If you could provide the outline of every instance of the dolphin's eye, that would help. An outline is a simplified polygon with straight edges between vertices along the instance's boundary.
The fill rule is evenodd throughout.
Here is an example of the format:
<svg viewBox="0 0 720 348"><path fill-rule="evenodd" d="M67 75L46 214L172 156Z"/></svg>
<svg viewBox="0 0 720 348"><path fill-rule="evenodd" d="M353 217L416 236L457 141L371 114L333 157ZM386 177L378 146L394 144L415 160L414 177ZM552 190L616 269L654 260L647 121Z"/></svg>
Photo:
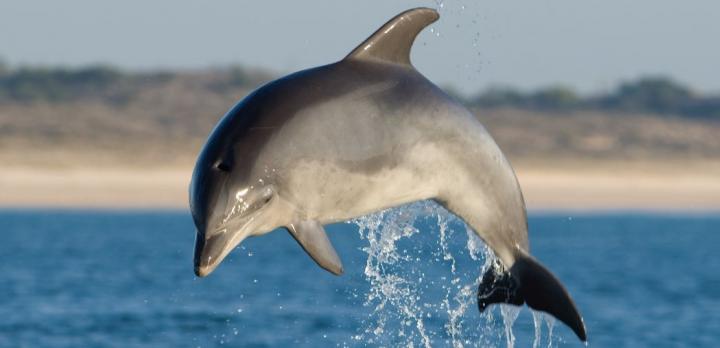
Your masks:
<svg viewBox="0 0 720 348"><path fill-rule="evenodd" d="M229 164L227 162L223 161L218 161L215 165L214 167L219 170L225 172L230 172L231 168Z"/></svg>
<svg viewBox="0 0 720 348"><path fill-rule="evenodd" d="M214 167L218 170L227 173L231 172L234 162L234 152L232 148L228 148L230 149L225 150L215 163Z"/></svg>

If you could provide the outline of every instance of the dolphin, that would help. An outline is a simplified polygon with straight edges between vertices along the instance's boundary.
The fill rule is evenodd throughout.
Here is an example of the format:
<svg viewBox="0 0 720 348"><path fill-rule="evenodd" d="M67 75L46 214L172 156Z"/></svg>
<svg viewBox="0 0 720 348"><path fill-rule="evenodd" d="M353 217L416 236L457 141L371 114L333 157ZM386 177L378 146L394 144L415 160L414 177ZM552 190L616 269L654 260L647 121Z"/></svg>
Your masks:
<svg viewBox="0 0 720 348"><path fill-rule="evenodd" d="M416 8L402 13L390 20L339 62L294 73L260 87L235 105L217 124L198 157L189 188L190 209L197 229L194 259L194 272L201 277L209 275L230 252L246 238L263 234L284 227L319 266L336 275L344 273L342 263L322 226L420 200L434 200L468 224L497 256L496 264L483 275L478 291L478 306L481 311L494 303L526 304L531 308L549 313L570 327L582 341L586 341L585 326L575 304L559 280L529 253L526 210L520 187L512 168L493 139L476 117L418 72L410 63L410 52L414 40L421 30L440 17L434 9Z"/></svg>

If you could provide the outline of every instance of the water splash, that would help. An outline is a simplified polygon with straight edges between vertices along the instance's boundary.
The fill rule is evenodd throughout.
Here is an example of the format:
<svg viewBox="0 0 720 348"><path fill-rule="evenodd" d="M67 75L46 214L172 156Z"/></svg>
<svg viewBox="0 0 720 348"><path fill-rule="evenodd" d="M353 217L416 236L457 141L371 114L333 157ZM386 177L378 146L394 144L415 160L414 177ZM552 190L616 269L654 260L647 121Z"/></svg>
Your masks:
<svg viewBox="0 0 720 348"><path fill-rule="evenodd" d="M412 224L417 216L413 209L403 210L397 209L385 211L366 217L354 220L359 227L361 238L367 239L369 246L363 249L368 255L364 274L372 286L366 298L365 306L375 306L371 316L372 325L367 325L358 339L364 340L372 344L383 344L386 339L393 337L405 338L405 342L412 344L418 340L423 347L431 347L431 340L425 330L423 306L418 305L418 284L422 283L423 274L412 271L408 277L400 273L389 272L402 261L411 261L406 253L399 253L396 244L400 239L411 236L419 232ZM388 323L394 320L400 324L390 328ZM393 223L383 223L386 219Z"/></svg>
<svg viewBox="0 0 720 348"><path fill-rule="evenodd" d="M506 340L508 348L514 347L515 337L513 332L512 327L518 316L522 307L512 306L513 305L500 304L500 309L503 319Z"/></svg>
<svg viewBox="0 0 720 348"><path fill-rule="evenodd" d="M549 315L545 315L543 314L548 330L548 343L547 348L552 348L553 346L553 330L555 323L555 318Z"/></svg>
<svg viewBox="0 0 720 348"><path fill-rule="evenodd" d="M371 286L364 299L364 305L372 310L370 316L363 321L353 340L372 346L399 346L414 347L451 346L455 348L501 346L513 347L515 343L512 326L522 308L511 306L500 306L500 321L491 309L478 315L476 308L476 293L482 274L496 263L494 256L477 235L456 217L433 202L424 201L388 210L350 221L359 227L360 237L369 243L362 250L368 255L363 274ZM428 327L443 327L440 333Z"/></svg>
<svg viewBox="0 0 720 348"><path fill-rule="evenodd" d="M538 312L534 311L532 311L533 320L534 328L534 333L533 348L538 348L540 344L542 336L542 314Z"/></svg>
<svg viewBox="0 0 720 348"><path fill-rule="evenodd" d="M541 312L530 310L532 314L535 333L533 343L533 348L537 348L541 347L543 341L542 336L543 326L547 327L547 342L546 347L548 348L557 347L559 343L563 342L562 338L558 336L555 336L553 332L556 321L554 317L548 314Z"/></svg>

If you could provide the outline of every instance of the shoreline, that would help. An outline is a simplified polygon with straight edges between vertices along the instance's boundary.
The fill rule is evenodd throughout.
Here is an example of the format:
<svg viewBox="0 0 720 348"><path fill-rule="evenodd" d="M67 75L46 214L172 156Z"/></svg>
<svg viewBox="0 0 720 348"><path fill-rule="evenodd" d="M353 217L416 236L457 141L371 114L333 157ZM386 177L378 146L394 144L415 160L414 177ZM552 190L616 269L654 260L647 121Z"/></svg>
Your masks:
<svg viewBox="0 0 720 348"><path fill-rule="evenodd" d="M720 212L720 172L713 170L709 171L687 170L679 171L677 166L667 165L662 166L622 169L610 166L592 168L580 166L547 168L535 166L516 166L516 172L530 213L587 212L707 213ZM50 168L10 167L0 171L0 209L125 210L187 210L187 191L191 170L183 168L156 168L152 169L126 168Z"/></svg>

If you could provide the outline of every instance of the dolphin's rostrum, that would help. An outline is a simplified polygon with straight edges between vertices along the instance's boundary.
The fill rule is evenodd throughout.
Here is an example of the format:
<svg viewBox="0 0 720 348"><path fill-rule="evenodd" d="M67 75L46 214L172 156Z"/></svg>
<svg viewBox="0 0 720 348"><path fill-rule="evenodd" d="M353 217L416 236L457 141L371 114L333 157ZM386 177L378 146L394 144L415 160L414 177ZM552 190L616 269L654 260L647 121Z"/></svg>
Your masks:
<svg viewBox="0 0 720 348"><path fill-rule="evenodd" d="M197 229L194 264L197 276L206 276L245 238L264 234L284 226L311 257L323 268L335 274L343 273L341 261L326 235L323 226L418 200L433 199L466 222L494 252L500 261L483 276L478 295L478 304L481 311L493 303L527 304L532 308L550 313L566 324L584 341L586 337L584 324L571 298L558 280L529 254L526 211L519 185L511 167L492 138L474 116L414 69L410 62L411 46L418 33L440 16L433 9L419 8L404 12L392 19L339 62L298 72L269 83L256 90L230 110L213 130L197 161L190 188L190 206Z"/></svg>

